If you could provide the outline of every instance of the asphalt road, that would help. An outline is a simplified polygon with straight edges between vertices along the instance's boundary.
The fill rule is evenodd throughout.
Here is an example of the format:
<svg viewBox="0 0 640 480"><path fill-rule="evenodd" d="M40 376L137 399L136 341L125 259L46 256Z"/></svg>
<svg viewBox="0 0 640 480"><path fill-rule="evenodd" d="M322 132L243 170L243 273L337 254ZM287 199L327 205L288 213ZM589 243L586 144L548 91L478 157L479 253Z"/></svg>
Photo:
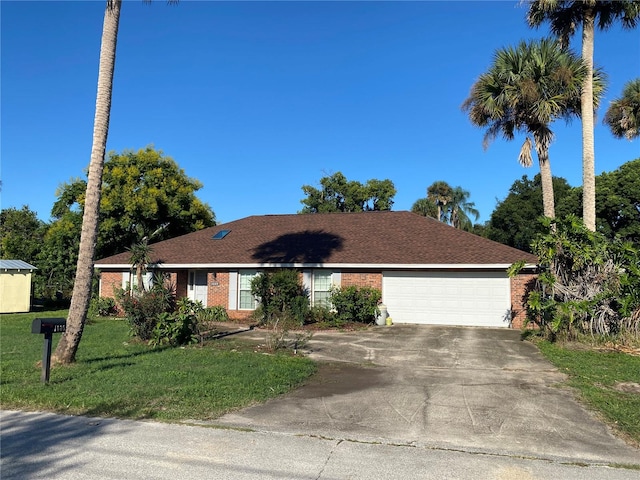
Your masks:
<svg viewBox="0 0 640 480"><path fill-rule="evenodd" d="M202 480L219 479L255 480L262 479L315 479L319 480L356 479L470 479L522 480L537 479L592 480L638 480L640 471L592 464L574 464L520 457L471 453L463 451L333 439L314 436L228 430L192 426L63 416L46 413L30 413L3 411L1 416L2 462L0 466L0 477L4 480L53 479L57 480L106 479Z"/></svg>

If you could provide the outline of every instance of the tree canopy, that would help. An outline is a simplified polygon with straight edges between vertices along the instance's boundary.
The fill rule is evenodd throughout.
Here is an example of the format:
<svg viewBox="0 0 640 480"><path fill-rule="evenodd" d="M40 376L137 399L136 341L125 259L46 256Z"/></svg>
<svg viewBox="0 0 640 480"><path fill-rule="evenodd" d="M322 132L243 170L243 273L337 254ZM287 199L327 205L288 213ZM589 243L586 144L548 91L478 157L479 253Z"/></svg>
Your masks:
<svg viewBox="0 0 640 480"><path fill-rule="evenodd" d="M198 180L188 177L173 159L150 147L136 151L111 152L105 162L103 174L103 189L100 207L100 222L97 254L98 258L121 252L158 230L162 226L166 227L153 239L159 241L215 225L215 216L210 207L198 199L194 193L203 186ZM86 183L82 180L75 180L62 186L52 212L55 218L71 211L74 205L84 206L83 194Z"/></svg>
<svg viewBox="0 0 640 480"><path fill-rule="evenodd" d="M624 164L612 172L605 172L596 177L597 215L597 231L611 239L617 238L628 241L640 246L640 157ZM543 214L541 203L541 191L540 178L537 174L532 181L524 176L512 185L506 198L498 203L483 231L483 236L507 245L527 251L531 251L531 243L537 234L546 232L539 220ZM556 197L558 218L564 218L571 215L579 216L582 211L582 187L571 187L564 178L554 177L554 190Z"/></svg>
<svg viewBox="0 0 640 480"><path fill-rule="evenodd" d="M619 239L633 242L636 246L640 247L640 158L622 164L617 170L605 172L596 177L596 199L597 231L610 239L620 238ZM571 214L578 215L582 208L582 188L578 187L571 190L563 200L559 208L559 215L566 216Z"/></svg>
<svg viewBox="0 0 640 480"><path fill-rule="evenodd" d="M596 231L596 194L595 171L594 124L595 111L598 107L601 90L597 79L599 75L594 67L594 47L596 27L604 31L617 22L624 28L635 28L640 18L640 0L599 1L593 0L530 0L526 20L531 27L538 27L545 22L549 23L552 33L557 37L562 48L568 49L570 39L580 28L582 43L581 56L586 69L581 90L580 112L582 129L583 189L583 220L587 228L592 231Z"/></svg>
<svg viewBox="0 0 640 480"><path fill-rule="evenodd" d="M309 185L303 185L302 189L307 197L300 202L305 206L299 213L316 213L349 212L391 210L396 190L392 181L388 179L382 180L370 179L364 185L357 181L348 181L340 171L335 174L321 178L319 189Z"/></svg>
<svg viewBox="0 0 640 480"><path fill-rule="evenodd" d="M584 63L572 50L560 49L555 39L543 39L538 41L522 42L515 47L502 48L496 51L493 61L488 71L481 75L471 88L471 93L462 106L475 126L486 127L484 142L485 149L495 137L501 134L507 140L513 140L517 131L533 136L533 141L527 136L521 149L519 160L523 166L530 166L532 162L531 150L534 145L539 161L543 192L544 216L555 218L553 184L549 156L549 148L554 136L550 126L553 121L560 119L568 120L581 114L581 89L588 71ZM597 70L593 76L594 101L598 99L604 87L604 79Z"/></svg>
<svg viewBox="0 0 640 480"><path fill-rule="evenodd" d="M31 264L35 265L38 253L41 247L46 229L46 224L37 218L37 214L24 205L21 209L11 208L0 211L0 258L6 259L21 260Z"/></svg>
<svg viewBox="0 0 640 480"><path fill-rule="evenodd" d="M451 187L447 182L441 181L436 181L427 188L427 197L417 200L412 206L411 211L420 215L431 217L455 227L468 231L473 230L473 223L468 216L473 216L476 221L479 216L479 212L475 207L475 203L469 201L470 193L460 187Z"/></svg>
<svg viewBox="0 0 640 480"><path fill-rule="evenodd" d="M596 177L597 210L596 208L598 230L610 238L618 237L622 239L632 241L640 248L640 158L624 164L614 171L608 173L606 172Z"/></svg>
<svg viewBox="0 0 640 480"><path fill-rule="evenodd" d="M640 136L640 77L627 83L624 88L621 97L613 101L610 105L602 122L609 126L614 136L631 140Z"/></svg>
<svg viewBox="0 0 640 480"><path fill-rule="evenodd" d="M525 175L513 183L507 196L499 202L492 214L482 234L492 240L526 251L531 252L531 243L536 235L545 231L543 225L539 220L543 215L541 176L537 174L532 180ZM554 177L553 182L555 200L558 204L558 211L562 206L562 200L571 192L571 187L564 178Z"/></svg>

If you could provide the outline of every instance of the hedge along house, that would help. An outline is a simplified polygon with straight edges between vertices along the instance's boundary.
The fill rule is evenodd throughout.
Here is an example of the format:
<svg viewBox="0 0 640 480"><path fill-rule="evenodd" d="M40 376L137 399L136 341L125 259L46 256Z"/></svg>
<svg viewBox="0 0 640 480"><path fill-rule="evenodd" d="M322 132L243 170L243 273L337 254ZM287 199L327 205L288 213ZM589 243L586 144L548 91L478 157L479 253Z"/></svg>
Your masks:
<svg viewBox="0 0 640 480"><path fill-rule="evenodd" d="M0 313L14 313L29 312L31 307L32 289L32 274L37 268L21 260L0 260Z"/></svg>
<svg viewBox="0 0 640 480"><path fill-rule="evenodd" d="M449 226L436 220L405 211L376 212L253 216L153 244L150 270L167 273L179 296L201 301L205 306L221 305L226 308L231 318L245 319L258 305L250 292L251 279L261 271L278 268L294 268L299 270L312 304L322 304L332 286L370 286L382 291L382 300L395 323L438 324L497 327L522 327L525 317L525 295L527 286L534 277L537 258L530 254ZM136 280L129 261L131 255L126 252L97 261L95 267L101 271L100 296L114 297L114 289L125 288ZM519 276L511 278L507 275L508 266L523 260L527 266Z"/></svg>

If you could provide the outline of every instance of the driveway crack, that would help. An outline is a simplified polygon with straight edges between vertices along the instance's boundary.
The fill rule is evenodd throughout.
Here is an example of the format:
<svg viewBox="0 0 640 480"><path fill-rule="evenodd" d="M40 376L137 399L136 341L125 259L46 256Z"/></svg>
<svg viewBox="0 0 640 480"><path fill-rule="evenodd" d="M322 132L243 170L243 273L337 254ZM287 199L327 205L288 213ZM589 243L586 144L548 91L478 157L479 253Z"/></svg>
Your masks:
<svg viewBox="0 0 640 480"><path fill-rule="evenodd" d="M338 440L331 450L328 454L323 465L315 479L315 480L319 480L322 476L334 453L337 448L343 441L344 440Z"/></svg>

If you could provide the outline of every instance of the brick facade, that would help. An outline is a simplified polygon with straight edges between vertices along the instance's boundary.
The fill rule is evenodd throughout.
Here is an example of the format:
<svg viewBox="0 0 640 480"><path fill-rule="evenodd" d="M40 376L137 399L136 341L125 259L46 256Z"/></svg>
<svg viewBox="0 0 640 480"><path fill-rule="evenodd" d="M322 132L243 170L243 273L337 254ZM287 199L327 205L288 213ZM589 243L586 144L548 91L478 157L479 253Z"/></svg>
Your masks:
<svg viewBox="0 0 640 480"><path fill-rule="evenodd" d="M229 272L217 272L215 273L209 272L208 278L207 306L222 306L226 308L228 307L229 292Z"/></svg>
<svg viewBox="0 0 640 480"><path fill-rule="evenodd" d="M341 285L344 286L371 287L382 291L382 273L380 272L371 273L351 272L343 272L341 276Z"/></svg>
<svg viewBox="0 0 640 480"><path fill-rule="evenodd" d="M101 272L100 281L100 285L99 296L106 297L115 298L115 291L122 288L122 280L123 272L115 272L107 271L105 272Z"/></svg>
<svg viewBox="0 0 640 480"><path fill-rule="evenodd" d="M230 318L236 320L245 320L252 314L252 310L229 310L229 271L217 271L207 273L207 306L222 306L227 309ZM520 274L510 279L511 283L511 298L512 320L511 327L518 329L524 326L526 318L526 296L532 287L536 277L536 274ZM367 273L350 271L342 271L341 276L341 286L371 287L382 291L382 272L371 272ZM115 297L115 289L122 288L122 272L107 272L101 272L100 295L104 297ZM188 271L183 270L171 273L169 279L170 285L175 286L175 292L178 297L186 297L188 293Z"/></svg>
<svg viewBox="0 0 640 480"><path fill-rule="evenodd" d="M526 320L526 301L528 293L533 287L538 274L520 274L511 278L511 303L512 317L511 328L520 329L524 327Z"/></svg>

